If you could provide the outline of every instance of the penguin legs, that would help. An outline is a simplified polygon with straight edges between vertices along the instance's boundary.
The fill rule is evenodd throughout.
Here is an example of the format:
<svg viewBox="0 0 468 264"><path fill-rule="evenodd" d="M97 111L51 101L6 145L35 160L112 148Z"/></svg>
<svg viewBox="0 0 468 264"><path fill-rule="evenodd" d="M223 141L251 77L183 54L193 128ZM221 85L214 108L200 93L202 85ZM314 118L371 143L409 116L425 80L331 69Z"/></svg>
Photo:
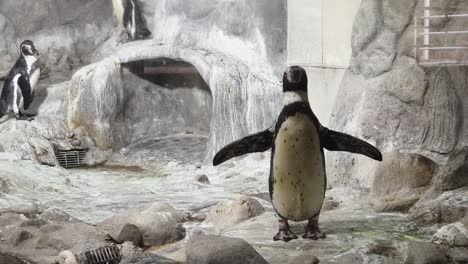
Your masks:
<svg viewBox="0 0 468 264"><path fill-rule="evenodd" d="M26 114L22 113L20 109L15 108L15 111L14 111L16 119L19 120L25 120L30 121L34 120L33 115Z"/></svg>
<svg viewBox="0 0 468 264"><path fill-rule="evenodd" d="M279 226L279 230L278 232L273 238L274 241L283 240L281 241L287 242L291 240L296 239L298 238L296 234L292 231L290 227L287 219L283 218L280 217L278 221Z"/></svg>
<svg viewBox="0 0 468 264"><path fill-rule="evenodd" d="M305 234L302 236L303 238L315 240L322 239L326 238L326 234L319 229L318 220L319 219L319 215L316 215L318 216L309 219L308 222L308 223L305 228Z"/></svg>

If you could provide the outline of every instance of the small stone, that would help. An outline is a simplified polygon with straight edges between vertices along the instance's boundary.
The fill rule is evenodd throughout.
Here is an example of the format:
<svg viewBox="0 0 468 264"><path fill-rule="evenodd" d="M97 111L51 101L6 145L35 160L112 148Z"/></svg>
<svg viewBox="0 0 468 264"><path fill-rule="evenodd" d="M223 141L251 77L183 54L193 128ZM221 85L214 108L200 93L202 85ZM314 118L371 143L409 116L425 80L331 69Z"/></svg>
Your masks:
<svg viewBox="0 0 468 264"><path fill-rule="evenodd" d="M207 175L202 174L202 175L195 176L194 179L195 181L205 184L210 184L209 177L208 179Z"/></svg>
<svg viewBox="0 0 468 264"><path fill-rule="evenodd" d="M316 256L312 255L304 254L305 255L301 255L293 259L291 263L290 261L290 264L317 264L320 262L318 258Z"/></svg>
<svg viewBox="0 0 468 264"><path fill-rule="evenodd" d="M131 242L136 246L141 246L143 245L142 238L141 234L137 226L136 226L132 224L126 224L122 229L120 233L116 238L116 242L121 243L127 242Z"/></svg>
<svg viewBox="0 0 468 264"><path fill-rule="evenodd" d="M66 133L66 137L70 139L74 137L76 135L74 133L69 131L69 132Z"/></svg>
<svg viewBox="0 0 468 264"><path fill-rule="evenodd" d="M120 252L123 259L128 259L140 254L143 253L143 249L134 245L132 242L127 242L129 241L125 242L120 246Z"/></svg>
<svg viewBox="0 0 468 264"><path fill-rule="evenodd" d="M56 259L56 262L59 264L78 264L76 257L71 251L65 250L67 251L62 251Z"/></svg>
<svg viewBox="0 0 468 264"><path fill-rule="evenodd" d="M74 140L70 141L70 144L75 147L77 147L81 145L80 141L78 140Z"/></svg>

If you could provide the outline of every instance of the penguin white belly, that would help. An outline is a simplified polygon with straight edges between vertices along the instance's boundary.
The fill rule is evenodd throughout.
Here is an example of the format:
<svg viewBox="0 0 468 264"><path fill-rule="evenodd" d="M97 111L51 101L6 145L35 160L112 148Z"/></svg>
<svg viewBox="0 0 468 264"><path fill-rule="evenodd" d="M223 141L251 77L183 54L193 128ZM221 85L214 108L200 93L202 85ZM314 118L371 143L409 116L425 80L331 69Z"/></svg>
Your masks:
<svg viewBox="0 0 468 264"><path fill-rule="evenodd" d="M31 92L32 93L36 87L40 77L40 69L39 67L35 69L30 76L30 80Z"/></svg>
<svg viewBox="0 0 468 264"><path fill-rule="evenodd" d="M298 112L295 116L291 116L282 124L280 129L277 134L275 142L275 150L271 171L273 179L272 202L273 206L280 216L295 221L302 221L315 216L320 212L323 202L325 190L325 172L323 156L321 150L320 141L318 130L310 119L304 114Z"/></svg>
<svg viewBox="0 0 468 264"><path fill-rule="evenodd" d="M124 11L123 0L112 0L114 12L114 14L118 22L120 27L123 27L123 19Z"/></svg>

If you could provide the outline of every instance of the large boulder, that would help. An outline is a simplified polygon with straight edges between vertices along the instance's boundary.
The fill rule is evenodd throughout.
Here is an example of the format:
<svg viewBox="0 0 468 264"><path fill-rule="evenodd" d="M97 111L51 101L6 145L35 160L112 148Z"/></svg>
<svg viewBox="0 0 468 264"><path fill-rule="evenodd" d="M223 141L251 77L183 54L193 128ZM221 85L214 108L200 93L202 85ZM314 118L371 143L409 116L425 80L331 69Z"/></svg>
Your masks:
<svg viewBox="0 0 468 264"><path fill-rule="evenodd" d="M200 234L196 233L191 237L187 243L186 251L187 259L187 264L204 264L215 263L238 264L266 264L268 263L252 246L242 239Z"/></svg>
<svg viewBox="0 0 468 264"><path fill-rule="evenodd" d="M447 245L453 247L468 247L468 229L463 223L458 222L456 223L447 225L442 227L433 235L432 240L437 243ZM468 255L468 248L467 253Z"/></svg>
<svg viewBox="0 0 468 264"><path fill-rule="evenodd" d="M181 240L185 237L185 229L181 224L185 219L185 215L171 207L170 205L162 203L155 203L146 207L134 208L105 220L97 225L98 229L108 233L111 238L117 241L124 230L130 224L136 226L139 230L141 234L144 246L159 246Z"/></svg>
<svg viewBox="0 0 468 264"><path fill-rule="evenodd" d="M468 186L463 188L457 189L452 191L448 191L441 194L437 193L427 192L409 211L411 220L422 225L429 225L439 223L454 223L462 220L468 212Z"/></svg>
<svg viewBox="0 0 468 264"><path fill-rule="evenodd" d="M383 162L379 164L376 170L374 180L371 191L371 203L376 211L382 212L395 211L406 211L415 203L419 200L421 195L430 185L437 166L433 161L423 156L416 154L403 154L399 152L391 152L383 155Z"/></svg>
<svg viewBox="0 0 468 264"><path fill-rule="evenodd" d="M443 263L449 263L448 254L448 248L446 247L431 243L416 241L409 242L407 250L408 254L406 259L405 264L429 264L434 263L434 264L438 263L442 264Z"/></svg>
<svg viewBox="0 0 468 264"><path fill-rule="evenodd" d="M226 228L237 224L241 222L262 214L265 210L258 200L251 198L247 197L243 197L236 200L222 201L210 209L206 221L214 224L215 228L219 231Z"/></svg>

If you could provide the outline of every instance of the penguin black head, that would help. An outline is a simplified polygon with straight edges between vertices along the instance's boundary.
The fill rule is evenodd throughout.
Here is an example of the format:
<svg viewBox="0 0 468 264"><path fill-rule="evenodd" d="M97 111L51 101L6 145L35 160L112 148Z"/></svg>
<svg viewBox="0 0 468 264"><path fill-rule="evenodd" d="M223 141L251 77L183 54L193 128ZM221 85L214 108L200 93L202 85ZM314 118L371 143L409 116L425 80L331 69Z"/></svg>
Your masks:
<svg viewBox="0 0 468 264"><path fill-rule="evenodd" d="M20 47L20 51L23 56L39 56L39 53L31 40L25 40L21 43Z"/></svg>
<svg viewBox="0 0 468 264"><path fill-rule="evenodd" d="M285 71L283 75L283 92L302 91L307 93L307 89L308 81L306 72L302 67L298 66L289 66Z"/></svg>

